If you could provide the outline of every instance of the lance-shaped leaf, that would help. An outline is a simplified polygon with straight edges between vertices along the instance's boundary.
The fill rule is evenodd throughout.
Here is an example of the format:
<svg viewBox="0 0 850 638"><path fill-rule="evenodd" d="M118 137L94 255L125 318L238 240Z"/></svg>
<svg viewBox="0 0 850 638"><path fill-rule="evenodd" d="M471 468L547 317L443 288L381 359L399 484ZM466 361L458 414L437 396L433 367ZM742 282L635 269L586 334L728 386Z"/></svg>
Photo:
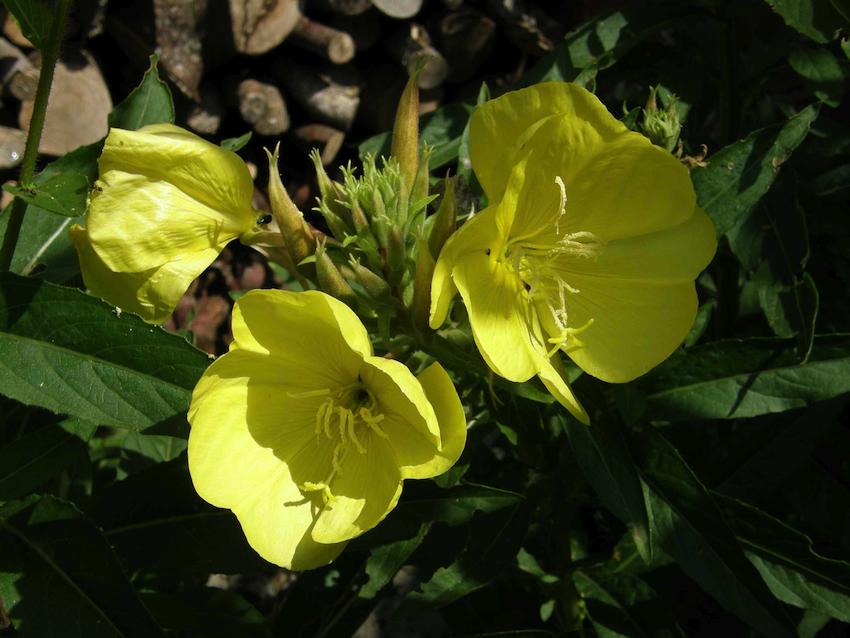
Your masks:
<svg viewBox="0 0 850 638"><path fill-rule="evenodd" d="M641 472L652 531L662 548L675 559L684 572L722 605L765 636L795 636L795 631L781 604L776 600L754 567L750 564L712 497L671 444L653 428L632 437L630 448L634 454Z"/></svg>
<svg viewBox="0 0 850 638"><path fill-rule="evenodd" d="M207 355L194 348L180 337L151 326L134 316L120 315L108 305L77 290L4 272L0 277L0 393L23 403L70 415L98 424L141 430L157 424L183 425L192 389L209 362Z"/></svg>
<svg viewBox="0 0 850 638"><path fill-rule="evenodd" d="M814 552L810 538L750 505L734 499L714 494L747 556L762 576L774 595L782 601L797 607L819 611L844 622L850 622L850 563L826 558Z"/></svg>
<svg viewBox="0 0 850 638"><path fill-rule="evenodd" d="M699 206L706 211L713 221L718 237L724 235L747 216L772 185L781 165L788 160L793 150L802 143L819 112L819 105L810 105L791 118L780 129L770 128L755 131L742 140L730 144L710 157L706 167L694 169L691 176L697 195Z"/></svg>
<svg viewBox="0 0 850 638"><path fill-rule="evenodd" d="M111 548L95 525L72 504L50 496L33 496L23 501L13 501L0 508L0 593L13 624L21 636L42 636L61 635L68 638L151 638L165 636L140 601Z"/></svg>
<svg viewBox="0 0 850 638"><path fill-rule="evenodd" d="M816 337L808 362L801 366L796 351L797 341L789 339L755 339L719 341L695 347L686 352L677 353L642 379L638 384L646 394L647 410L651 418L675 421L697 418L730 418L749 417L803 407L850 391L850 335L825 335Z"/></svg>

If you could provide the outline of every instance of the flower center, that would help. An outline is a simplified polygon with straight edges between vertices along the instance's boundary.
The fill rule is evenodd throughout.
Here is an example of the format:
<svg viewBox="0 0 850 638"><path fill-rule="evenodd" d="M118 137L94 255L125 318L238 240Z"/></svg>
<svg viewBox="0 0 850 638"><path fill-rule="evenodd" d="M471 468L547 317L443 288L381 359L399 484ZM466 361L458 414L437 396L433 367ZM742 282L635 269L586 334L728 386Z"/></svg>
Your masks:
<svg viewBox="0 0 850 638"><path fill-rule="evenodd" d="M551 357L556 350L566 347L569 340L589 328L593 322L592 318L580 327L569 326L567 307L567 296L581 292L566 280L564 275L568 273L570 259L597 259L605 244L590 231L568 232L560 226L566 212L567 194L563 180L556 175L555 182L560 192L559 210L553 228L536 229L526 235L511 237L505 246L503 262L523 283L523 294L529 303L542 300L550 313L557 331L548 340L550 347L547 356Z"/></svg>
<svg viewBox="0 0 850 638"><path fill-rule="evenodd" d="M380 425L384 419L384 415L376 411L376 402L371 392L359 382L333 391L328 389L299 394L298 397L313 396L326 396L325 400L320 404L316 412L315 427L315 436L327 438L333 445L330 474L323 480L318 482L306 481L299 486L302 493L321 492L323 501L326 505L334 499L329 486L336 476L342 475L342 462L352 448L359 454L366 454L368 437L372 433L382 438L389 438Z"/></svg>

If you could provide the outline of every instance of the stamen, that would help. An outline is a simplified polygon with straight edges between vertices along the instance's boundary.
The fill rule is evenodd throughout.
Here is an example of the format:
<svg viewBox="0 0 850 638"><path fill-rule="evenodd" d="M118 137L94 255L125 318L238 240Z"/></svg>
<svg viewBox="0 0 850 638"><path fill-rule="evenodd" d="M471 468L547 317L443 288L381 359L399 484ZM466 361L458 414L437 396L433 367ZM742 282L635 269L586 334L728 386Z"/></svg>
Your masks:
<svg viewBox="0 0 850 638"><path fill-rule="evenodd" d="M591 318L581 326L577 328L563 328L558 336L547 339L549 343L555 344L553 348L547 353L547 358L549 358L558 350L566 346L568 340L586 331L595 322L595 318Z"/></svg>
<svg viewBox="0 0 850 638"><path fill-rule="evenodd" d="M555 223L556 233L560 236L560 230L559 226L561 218L566 214L566 204L567 200L565 184L560 176L555 176L555 182L559 188L560 192L559 212Z"/></svg>

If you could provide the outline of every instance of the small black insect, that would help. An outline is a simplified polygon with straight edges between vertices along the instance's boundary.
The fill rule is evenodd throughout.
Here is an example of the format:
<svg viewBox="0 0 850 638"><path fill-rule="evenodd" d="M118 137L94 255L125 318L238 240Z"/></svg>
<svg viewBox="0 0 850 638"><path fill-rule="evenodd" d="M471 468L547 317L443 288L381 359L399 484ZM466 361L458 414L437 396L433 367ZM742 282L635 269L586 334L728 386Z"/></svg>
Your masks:
<svg viewBox="0 0 850 638"><path fill-rule="evenodd" d="M270 214L264 214L257 219L257 224L261 225L265 225L270 223L272 220L272 215Z"/></svg>

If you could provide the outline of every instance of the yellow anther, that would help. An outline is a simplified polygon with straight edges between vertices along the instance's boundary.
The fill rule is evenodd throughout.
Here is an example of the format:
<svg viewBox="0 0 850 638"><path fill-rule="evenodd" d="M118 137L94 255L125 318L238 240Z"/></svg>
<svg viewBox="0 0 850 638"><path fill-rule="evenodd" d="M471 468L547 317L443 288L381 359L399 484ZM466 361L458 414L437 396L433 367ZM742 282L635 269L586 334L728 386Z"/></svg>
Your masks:
<svg viewBox="0 0 850 638"><path fill-rule="evenodd" d="M301 392L291 392L287 391L286 394L288 397L297 399L323 396L327 396L331 393L329 389L320 389L316 390L313 390Z"/></svg>

